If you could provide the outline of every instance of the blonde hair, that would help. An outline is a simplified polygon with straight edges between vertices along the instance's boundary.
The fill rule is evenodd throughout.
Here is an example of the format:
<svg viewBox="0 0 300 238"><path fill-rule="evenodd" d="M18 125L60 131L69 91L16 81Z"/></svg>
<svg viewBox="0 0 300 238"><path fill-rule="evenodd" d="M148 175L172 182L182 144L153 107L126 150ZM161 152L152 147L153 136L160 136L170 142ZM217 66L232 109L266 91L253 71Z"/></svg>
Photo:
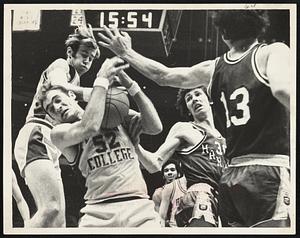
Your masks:
<svg viewBox="0 0 300 238"><path fill-rule="evenodd" d="M76 28L73 34L70 34L65 42L66 47L71 47L75 55L81 45L83 45L90 49L96 50L96 58L99 58L100 56L100 51L95 38L93 34L93 30L91 25L89 24L86 25L88 26L83 25Z"/></svg>

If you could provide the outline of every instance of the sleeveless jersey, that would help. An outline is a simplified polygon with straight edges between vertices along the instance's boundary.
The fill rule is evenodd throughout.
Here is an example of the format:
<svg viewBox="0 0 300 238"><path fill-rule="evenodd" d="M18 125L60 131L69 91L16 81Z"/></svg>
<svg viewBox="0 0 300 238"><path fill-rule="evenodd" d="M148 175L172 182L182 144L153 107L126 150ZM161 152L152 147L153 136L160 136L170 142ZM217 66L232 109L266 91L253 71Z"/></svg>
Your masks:
<svg viewBox="0 0 300 238"><path fill-rule="evenodd" d="M259 49L266 45L257 44L246 52L238 60L230 60L227 53L220 57L216 65L212 80L208 89L210 95L213 102L212 106L216 127L226 139L227 145L226 155L228 159L239 156L250 154L274 154L289 155L289 120L288 113L284 106L272 95L268 79L258 71L256 60L256 54Z"/></svg>
<svg viewBox="0 0 300 238"><path fill-rule="evenodd" d="M133 145L130 139L122 126L121 125L112 129L101 129L99 134L83 142L82 143L82 153L78 162L78 166L82 174L86 179L86 184L87 190L85 196L86 204L94 204L108 199L119 198L134 196L138 196L142 198L150 198L147 194L147 188L140 167L138 158Z"/></svg>
<svg viewBox="0 0 300 238"><path fill-rule="evenodd" d="M181 178L175 180L171 183L166 185L165 188L167 188L167 186L171 186L172 191L170 201L170 205L168 213L167 218L169 221L169 226L172 227L177 227L176 221L175 218L175 214L179 205L180 199L185 194L187 190L186 185L186 181L185 177L181 177Z"/></svg>
<svg viewBox="0 0 300 238"><path fill-rule="evenodd" d="M38 99L38 93L40 89L43 84L44 83L48 81L48 75L51 70L53 70L55 64L61 63L58 61L67 61L63 59L58 59L48 66L48 67L41 75L36 91L35 95L34 95L32 103L26 118L26 122L27 121L32 118L48 119L51 123L53 121L52 120L46 113L40 104L39 100ZM69 71L66 76L67 76L68 82L69 83L79 86L80 84L80 78L78 74L74 68L70 64L69 66ZM65 63L67 62L62 62Z"/></svg>
<svg viewBox="0 0 300 238"><path fill-rule="evenodd" d="M187 181L187 188L197 183L207 183L216 189L218 189L218 185L223 169L227 165L224 156L226 147L225 140L222 136L216 137L208 131L197 124L193 122L189 122L194 126L189 130L196 130L199 134L199 142L194 144L188 144L187 142L180 146L177 151L176 151L178 155L182 165L182 169Z"/></svg>

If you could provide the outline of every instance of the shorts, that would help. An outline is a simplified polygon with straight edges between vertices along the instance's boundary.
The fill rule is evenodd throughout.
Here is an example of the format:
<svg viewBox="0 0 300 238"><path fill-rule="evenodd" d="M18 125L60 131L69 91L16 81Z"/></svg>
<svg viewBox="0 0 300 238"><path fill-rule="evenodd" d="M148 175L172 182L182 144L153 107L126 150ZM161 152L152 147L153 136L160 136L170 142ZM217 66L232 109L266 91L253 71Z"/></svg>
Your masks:
<svg viewBox="0 0 300 238"><path fill-rule="evenodd" d="M154 209L154 204L152 200L141 198L131 200L115 202L102 202L95 204L89 204L82 208L80 212L85 214L79 219L79 227L145 227L154 228L161 227L160 222L159 215Z"/></svg>
<svg viewBox="0 0 300 238"><path fill-rule="evenodd" d="M229 225L234 226L241 226L248 227L256 225L259 223L273 219L276 220L284 220L289 218L289 214L290 194L289 169L285 167L276 166L256 165L251 165L236 167L228 167L224 172L221 178L219 190L220 194L219 198L220 210L221 216L225 218Z"/></svg>
<svg viewBox="0 0 300 238"><path fill-rule="evenodd" d="M20 171L21 177L25 178L24 170L28 164L36 160L51 160L57 173L58 178L61 178L60 174L59 159L61 153L52 143L50 138L50 134L52 127L50 123L44 120L40 119L30 119L21 129L16 140L14 150L14 155Z"/></svg>
<svg viewBox="0 0 300 238"><path fill-rule="evenodd" d="M202 218L206 222L212 224L217 227L218 225L218 192L214 188L209 185L205 183L199 183L193 185L188 189L186 194L181 197L180 200L179 205L176 212L175 217L178 227L182 227L186 226L194 219L198 219Z"/></svg>

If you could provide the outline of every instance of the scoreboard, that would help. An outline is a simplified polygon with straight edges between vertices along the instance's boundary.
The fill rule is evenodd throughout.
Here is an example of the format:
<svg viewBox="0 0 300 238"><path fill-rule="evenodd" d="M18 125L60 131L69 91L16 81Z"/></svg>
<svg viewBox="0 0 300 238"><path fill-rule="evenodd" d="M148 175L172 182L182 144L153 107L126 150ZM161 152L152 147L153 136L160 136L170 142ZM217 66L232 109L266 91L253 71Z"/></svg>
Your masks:
<svg viewBox="0 0 300 238"><path fill-rule="evenodd" d="M84 10L84 21L92 25L96 39L97 37L97 32L102 32L104 24L108 27L116 27L123 31L128 32L132 39L133 48L139 52L147 56L168 56L173 42L175 40L182 13L182 10Z"/></svg>

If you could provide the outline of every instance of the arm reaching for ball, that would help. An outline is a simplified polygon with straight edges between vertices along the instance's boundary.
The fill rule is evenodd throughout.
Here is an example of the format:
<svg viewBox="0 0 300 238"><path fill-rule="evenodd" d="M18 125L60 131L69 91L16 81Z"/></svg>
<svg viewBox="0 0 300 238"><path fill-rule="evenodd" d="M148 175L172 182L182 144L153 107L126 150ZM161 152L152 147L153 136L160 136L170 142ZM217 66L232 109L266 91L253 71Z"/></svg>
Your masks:
<svg viewBox="0 0 300 238"><path fill-rule="evenodd" d="M153 135L160 133L162 130L162 124L158 114L152 102L151 101L144 93L140 88L138 84L134 81L133 81L123 70L118 73L119 79L119 80L123 86L127 89L128 93L132 96L136 103L139 109L140 113L141 120L141 124L143 131L143 133ZM131 118L135 116L137 116L137 112L130 110L129 113L129 118Z"/></svg>
<svg viewBox="0 0 300 238"><path fill-rule="evenodd" d="M99 130L101 126L105 108L106 95L107 89L110 83L113 79L116 74L121 70L128 68L128 65L119 65L125 62L117 57L113 57L115 58L105 60L105 61L101 67L94 82L94 87L91 96L81 120L73 123L63 123L56 126L52 129L51 134L51 139L54 144L62 151L67 147L77 144L90 137L96 134Z"/></svg>

